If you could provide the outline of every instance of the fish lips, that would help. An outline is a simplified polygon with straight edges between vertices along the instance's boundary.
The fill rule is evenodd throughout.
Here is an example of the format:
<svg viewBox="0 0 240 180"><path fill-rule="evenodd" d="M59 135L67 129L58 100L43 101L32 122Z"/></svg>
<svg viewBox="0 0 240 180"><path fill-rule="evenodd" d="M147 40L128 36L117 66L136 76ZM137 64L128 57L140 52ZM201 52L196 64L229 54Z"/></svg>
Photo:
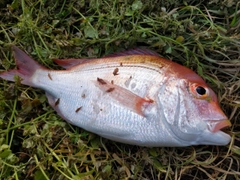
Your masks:
<svg viewBox="0 0 240 180"><path fill-rule="evenodd" d="M222 129L226 127L230 127L231 126L231 122L227 119L222 119L224 120L209 120L207 124L208 124L208 127L209 131L210 131L214 133L221 130Z"/></svg>
<svg viewBox="0 0 240 180"><path fill-rule="evenodd" d="M212 145L226 145L230 142L231 138L232 137L228 134L220 130L226 127L228 127L232 125L228 119L224 119L222 120L212 120L208 121L208 128L201 134L201 138L199 139L201 144Z"/></svg>

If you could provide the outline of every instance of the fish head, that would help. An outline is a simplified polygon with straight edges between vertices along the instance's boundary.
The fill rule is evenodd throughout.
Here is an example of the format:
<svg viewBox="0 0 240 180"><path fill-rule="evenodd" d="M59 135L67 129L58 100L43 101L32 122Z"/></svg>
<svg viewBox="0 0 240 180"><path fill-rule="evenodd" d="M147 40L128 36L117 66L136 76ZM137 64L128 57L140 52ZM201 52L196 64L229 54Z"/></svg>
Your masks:
<svg viewBox="0 0 240 180"><path fill-rule="evenodd" d="M217 97L213 90L204 82L199 81L201 82L188 82L188 99L193 102L191 103L194 108L195 112L190 112L193 114L189 117L195 117L199 127L204 127L199 135L198 142L200 144L208 144L223 145L228 144L230 140L230 136L227 134L221 131L221 129L226 127L231 126L231 124L227 117L223 112L219 105Z"/></svg>
<svg viewBox="0 0 240 180"><path fill-rule="evenodd" d="M220 130L226 127L231 126L231 124L227 117L220 108L216 94L214 92L203 80L199 81L190 81L187 79L179 79L174 81L174 83L170 81L171 85L170 87L166 87L165 90L167 91L171 89L171 93L166 94L168 101L166 101L162 104L164 117L167 122L167 127L176 138L184 145L197 145L201 144L218 145L225 145L229 143L231 138L228 134Z"/></svg>

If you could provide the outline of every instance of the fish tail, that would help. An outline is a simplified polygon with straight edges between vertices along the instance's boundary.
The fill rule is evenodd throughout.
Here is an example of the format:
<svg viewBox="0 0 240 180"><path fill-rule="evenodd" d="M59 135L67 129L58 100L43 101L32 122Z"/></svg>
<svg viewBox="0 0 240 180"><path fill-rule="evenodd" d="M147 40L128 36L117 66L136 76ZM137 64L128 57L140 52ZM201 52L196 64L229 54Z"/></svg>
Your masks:
<svg viewBox="0 0 240 180"><path fill-rule="evenodd" d="M14 56L18 69L12 69L8 71L1 73L0 72L0 77L6 80L13 81L15 81L15 76L19 76L21 79L21 83L26 85L33 86L34 86L31 80L32 75L33 76L37 69L46 69L46 68L38 63L21 50L17 47L16 46L12 46L13 52L14 52Z"/></svg>

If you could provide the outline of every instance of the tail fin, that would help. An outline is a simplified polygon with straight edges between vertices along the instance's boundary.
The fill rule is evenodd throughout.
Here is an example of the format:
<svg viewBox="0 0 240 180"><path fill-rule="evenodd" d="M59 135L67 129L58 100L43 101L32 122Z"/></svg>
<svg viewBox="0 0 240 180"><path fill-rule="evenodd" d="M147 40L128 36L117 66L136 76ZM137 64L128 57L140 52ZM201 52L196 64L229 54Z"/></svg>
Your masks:
<svg viewBox="0 0 240 180"><path fill-rule="evenodd" d="M19 76L21 79L22 80L21 83L27 85L32 86L31 78L37 69L46 69L46 68L35 61L25 53L17 47L16 46L12 46L12 47L14 54L15 59L18 69L14 69L1 73L0 72L0 77L6 80L13 81L15 81L14 78L15 75Z"/></svg>

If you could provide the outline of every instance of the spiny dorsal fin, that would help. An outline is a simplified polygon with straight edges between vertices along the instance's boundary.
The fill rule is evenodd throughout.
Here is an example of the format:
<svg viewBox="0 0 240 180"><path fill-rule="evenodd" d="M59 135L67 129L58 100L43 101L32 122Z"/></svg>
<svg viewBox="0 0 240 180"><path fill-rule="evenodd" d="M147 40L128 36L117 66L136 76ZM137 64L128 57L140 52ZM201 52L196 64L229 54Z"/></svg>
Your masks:
<svg viewBox="0 0 240 180"><path fill-rule="evenodd" d="M131 49L126 51L118 52L111 54L108 55L103 57L104 58L109 58L122 56L135 55L145 55L158 56L159 58L159 55L155 52L148 49L134 48L136 49ZM75 66L82 64L87 63L93 60L95 60L98 58L92 58L86 59L88 58L80 59L71 58L69 59L54 59L53 61L62 67L66 69L69 69Z"/></svg>
<svg viewBox="0 0 240 180"><path fill-rule="evenodd" d="M132 49L124 51L118 52L104 56L107 57L116 57L120 56L135 55L145 55L158 56L159 58L159 54L149 49L145 48L136 48Z"/></svg>

